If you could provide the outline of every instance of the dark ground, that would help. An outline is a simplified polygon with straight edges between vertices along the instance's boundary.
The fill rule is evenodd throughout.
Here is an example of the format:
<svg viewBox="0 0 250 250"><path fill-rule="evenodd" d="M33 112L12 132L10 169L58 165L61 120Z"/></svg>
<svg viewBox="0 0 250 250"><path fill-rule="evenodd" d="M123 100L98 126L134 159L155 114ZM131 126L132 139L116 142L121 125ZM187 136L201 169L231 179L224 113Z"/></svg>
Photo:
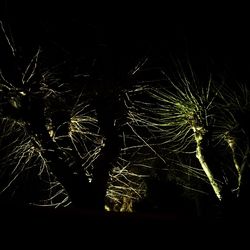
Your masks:
<svg viewBox="0 0 250 250"><path fill-rule="evenodd" d="M246 230L249 220L237 220L229 219L225 220L188 218L185 218L177 214L152 214L142 213L138 214L116 213L95 213L91 211L74 210L69 209L57 210L34 208L16 210L12 208L5 213L1 209L1 241L3 245L6 242L9 247L23 247L33 249L39 247L68 247L71 249L76 249L86 247L93 247L114 249L121 248L147 248L152 247L155 249L165 248L175 249L181 247L190 247L200 249L201 246L206 247L218 247L220 248L237 244L237 247L242 246L247 243Z"/></svg>

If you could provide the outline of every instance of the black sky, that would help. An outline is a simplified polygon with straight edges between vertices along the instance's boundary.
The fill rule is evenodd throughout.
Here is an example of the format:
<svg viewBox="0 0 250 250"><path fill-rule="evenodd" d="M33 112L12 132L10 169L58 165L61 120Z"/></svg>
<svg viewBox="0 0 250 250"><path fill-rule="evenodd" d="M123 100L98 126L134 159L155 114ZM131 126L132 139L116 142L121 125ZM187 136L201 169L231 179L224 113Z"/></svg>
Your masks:
<svg viewBox="0 0 250 250"><path fill-rule="evenodd" d="M37 44L50 41L72 56L77 57L98 53L98 50L104 46L108 47L107 53L111 53L117 67L126 67L125 71L137 60L145 56L160 58L159 62L165 63L165 59L171 55L177 58L188 58L199 66L211 63L217 70L243 80L248 77L250 52L249 23L249 17L243 7L235 5L220 6L203 3L199 5L195 4L191 5L176 1L174 5L163 3L136 3L131 2L101 3L93 1L89 5L84 1L23 1L5 0L2 8L3 18L11 23L13 32L18 42L22 46L28 50Z"/></svg>

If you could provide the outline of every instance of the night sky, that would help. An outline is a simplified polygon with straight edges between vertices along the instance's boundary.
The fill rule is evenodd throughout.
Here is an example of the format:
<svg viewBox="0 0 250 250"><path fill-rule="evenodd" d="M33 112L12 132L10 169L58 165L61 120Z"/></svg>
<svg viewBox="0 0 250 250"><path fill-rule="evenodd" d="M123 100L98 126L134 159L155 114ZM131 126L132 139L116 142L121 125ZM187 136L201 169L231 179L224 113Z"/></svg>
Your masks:
<svg viewBox="0 0 250 250"><path fill-rule="evenodd" d="M70 60L94 57L98 57L100 53L105 53L113 63L113 74L119 79L124 77L142 57L150 57L155 67L160 66L167 67L170 57L185 61L190 60L193 66L197 66L197 70L214 70L218 73L240 80L248 79L250 50L249 46L249 17L243 12L244 7L234 6L222 6L202 4L198 5L189 5L176 1L174 5L162 3L147 3L99 3L92 0L90 5L83 1L71 1L67 2L55 1L5 1L4 6L1 10L6 20L12 25L13 34L17 43L27 55L39 45L46 50L46 46L57 48L59 52L49 53L54 59L64 53Z"/></svg>

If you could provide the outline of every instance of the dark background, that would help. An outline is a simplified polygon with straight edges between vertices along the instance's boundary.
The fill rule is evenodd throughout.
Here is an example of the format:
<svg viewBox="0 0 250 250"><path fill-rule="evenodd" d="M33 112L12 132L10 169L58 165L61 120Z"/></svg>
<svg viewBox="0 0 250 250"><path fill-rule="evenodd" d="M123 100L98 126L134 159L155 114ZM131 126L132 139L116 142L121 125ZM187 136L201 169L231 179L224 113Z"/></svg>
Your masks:
<svg viewBox="0 0 250 250"><path fill-rule="evenodd" d="M192 3L185 4L179 1L169 2L151 2L151 3L127 1L117 3L96 1L17 1L4 1L1 10L4 19L10 23L16 43L28 55L40 45L46 50L46 46L50 46L50 56L59 59L63 52L69 60L80 59L85 62L91 57L97 57L103 53L108 56L113 65L113 73L118 79L123 78L132 67L144 56L149 56L153 62L154 66L168 67L170 57L184 61L188 59L197 71L213 71L231 79L244 80L248 78L250 49L249 48L249 16L246 12L245 6L235 5L221 5L203 2L202 4ZM57 48L58 52L52 51L52 45Z"/></svg>
<svg viewBox="0 0 250 250"><path fill-rule="evenodd" d="M199 5L195 4L190 5L175 1L174 5L167 3L147 2L137 3L128 1L113 3L101 3L93 1L89 5L84 1L22 1L7 0L1 1L0 14L0 19L9 25L16 45L23 57L27 57L28 62L40 45L47 55L46 60L48 68L65 60L73 64L70 70L76 73L91 70L91 65L95 59L101 60L105 57L104 62L100 64L100 71L106 71L102 68L107 60L111 66L115 84L120 84L127 74L135 65L138 61L149 56L151 67L162 67L167 69L172 67L173 60L177 59L185 63L188 59L197 74L218 74L233 82L238 81L246 82L249 78L250 60L249 15L245 12L249 9L242 6L229 6L229 4L222 6L208 4L203 2ZM113 222L115 229L122 220L122 226L134 226L138 221L140 229L144 227L143 221L147 219L155 228L164 225L165 221L171 222L166 230L170 233L177 218L171 216L166 218L141 218L126 223L126 218L115 218ZM84 214L80 211L75 211L74 221L68 224L72 225L77 220L79 225L89 216L88 226L93 224L93 218L96 224L92 225L94 229L100 225L95 215ZM66 217L71 221L72 211L70 216L64 212L56 216L52 213L53 219L50 225ZM106 225L110 225L110 218L103 217L105 222L98 232L106 229ZM193 221L184 221L186 233ZM35 211L30 218L38 218L41 214ZM8 64L0 54L1 63ZM24 212L20 211L18 218L22 218ZM18 224L23 225L26 217ZM180 225L175 225L176 233ZM194 224L199 228L201 224ZM11 217L14 214L10 210ZM79 223L79 217L83 219ZM209 225L205 224L202 229ZM43 220L43 216L39 222Z"/></svg>

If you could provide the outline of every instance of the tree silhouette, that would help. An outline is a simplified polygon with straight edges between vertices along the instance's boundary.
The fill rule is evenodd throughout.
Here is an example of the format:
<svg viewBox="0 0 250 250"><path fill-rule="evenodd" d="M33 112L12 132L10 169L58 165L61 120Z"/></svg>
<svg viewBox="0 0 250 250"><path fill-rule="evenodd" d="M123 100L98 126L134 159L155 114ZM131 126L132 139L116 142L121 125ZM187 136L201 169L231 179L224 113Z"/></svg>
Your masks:
<svg viewBox="0 0 250 250"><path fill-rule="evenodd" d="M233 89L230 84L216 82L210 77L207 84L199 82L191 68L185 71L183 67L179 67L176 74L167 74L162 70L162 74L166 77L164 86L162 83L157 86L139 86L136 91L137 98L130 96L133 104L129 114L135 130L138 129L138 137L154 151L166 166L162 168L168 169L173 175L175 179L185 179L185 182L179 180L180 184L192 189L196 189L199 185L195 188L201 179L203 183L208 183L222 206L235 207L234 203L240 204L242 200L246 200L245 186L248 182L248 162L249 146L247 117L249 112L249 91L246 85L236 83ZM210 193L209 188L197 190ZM147 129L148 133L142 132L141 128ZM190 182L190 176L197 181Z"/></svg>
<svg viewBox="0 0 250 250"><path fill-rule="evenodd" d="M99 85L93 90L72 81L66 82L60 75L44 67L40 59L44 56L40 48L26 67L25 60L19 54L1 21L3 37L3 46L8 52L4 58L9 64L1 74L1 146L2 150L1 165L1 176L3 180L0 194L6 194L14 200L41 206L73 206L90 209L103 210L106 203L116 203L114 210L132 211L131 204L127 199L138 199L143 191L142 182L136 180L142 178L143 174L131 170L130 160L123 157L126 148L123 130L126 110L122 108L121 95L114 89L110 91L108 83L116 80L112 78L112 67L109 55L105 52L100 59L88 78L88 83ZM34 195L29 194L24 197L18 198L18 194L22 196L19 186L29 186L34 189L34 183L38 183ZM26 187L24 193L30 193ZM23 180L31 184L23 184Z"/></svg>
<svg viewBox="0 0 250 250"><path fill-rule="evenodd" d="M10 33L1 22L3 56L2 60L0 80L1 121L0 156L1 196L3 201L45 206L62 207L73 206L87 209L119 211L133 211L138 203L156 192L149 190L158 184L151 185L151 180L161 179L159 186L165 189L174 189L178 185L176 196L182 195L178 188L182 187L188 197L206 195L216 198L214 202L229 207L236 203L247 203L249 173L248 166L249 142L249 127L246 121L249 111L249 91L246 85L237 84L233 86L222 81L216 81L211 77L201 83L190 66L186 71L183 67L177 67L176 72L170 74L160 68L158 70L158 80L150 81L138 80L136 75L145 73L149 57L143 57L125 76L124 71L116 73L115 57L109 47L103 44L88 73L73 74L68 63L55 67L46 67L46 57L43 49L39 47L31 59L25 58L16 47ZM163 191L161 199L167 199ZM63 72L66 67L70 73ZM155 199L158 205L162 203Z"/></svg>

